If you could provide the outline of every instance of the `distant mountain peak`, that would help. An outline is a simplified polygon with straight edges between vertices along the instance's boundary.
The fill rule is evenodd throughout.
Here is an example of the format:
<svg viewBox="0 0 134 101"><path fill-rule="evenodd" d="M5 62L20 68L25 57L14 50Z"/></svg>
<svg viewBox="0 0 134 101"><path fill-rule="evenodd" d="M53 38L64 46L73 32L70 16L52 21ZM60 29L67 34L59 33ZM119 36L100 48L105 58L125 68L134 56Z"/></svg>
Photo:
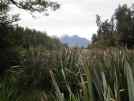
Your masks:
<svg viewBox="0 0 134 101"><path fill-rule="evenodd" d="M60 39L60 41L64 44L66 44L70 47L82 47L86 48L89 44L89 40L88 40L85 38L80 37L77 35L70 36L66 35L64 37L63 35Z"/></svg>

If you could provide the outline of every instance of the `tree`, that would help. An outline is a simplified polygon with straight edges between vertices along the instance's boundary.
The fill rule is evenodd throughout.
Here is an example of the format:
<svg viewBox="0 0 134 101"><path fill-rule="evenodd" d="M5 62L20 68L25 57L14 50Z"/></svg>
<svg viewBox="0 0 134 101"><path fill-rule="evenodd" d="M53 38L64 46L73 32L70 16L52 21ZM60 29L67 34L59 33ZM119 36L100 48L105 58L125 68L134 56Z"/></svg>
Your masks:
<svg viewBox="0 0 134 101"><path fill-rule="evenodd" d="M97 40L97 35L95 34L93 34L92 39L92 43L95 43Z"/></svg>
<svg viewBox="0 0 134 101"><path fill-rule="evenodd" d="M18 58L17 60L17 55L14 49L13 50L13 45L11 41L10 43L10 31L12 22L16 21L17 20L15 16L9 17L7 13L9 9L8 2L4 2L1 0L0 3L0 58L1 56L0 61L0 71L1 73L4 69L8 68L13 65L16 65Z"/></svg>
<svg viewBox="0 0 134 101"><path fill-rule="evenodd" d="M98 27L98 30L96 35L95 33L92 37L92 42L94 45L103 46L114 46L115 44L114 42L115 40L113 36L115 35L113 35L115 30L114 29L115 26L113 16L110 21L108 19L104 21L101 21L101 17L98 15L96 15L96 23Z"/></svg>
<svg viewBox="0 0 134 101"><path fill-rule="evenodd" d="M96 36L93 35L93 43L95 43L95 41L100 44L104 45L104 43L105 43L111 46L120 46L129 48L133 48L134 46L134 6L133 4L131 8L128 8L126 4L123 5L118 7L115 12L111 19L109 21L108 19L104 21L101 21L101 18L98 14L96 17L96 22L98 27L98 31ZM98 38L97 39L97 40L94 39Z"/></svg>
<svg viewBox="0 0 134 101"><path fill-rule="evenodd" d="M57 2L55 2L44 0L1 0L1 2L7 2L7 4L5 5L9 6L9 4L13 4L17 6L19 8L31 11L33 11L31 12L36 11L40 12L44 11L49 7L50 7L54 10L58 9L60 6Z"/></svg>
<svg viewBox="0 0 134 101"><path fill-rule="evenodd" d="M134 43L134 13L131 9L126 6L128 5L122 5L124 6L120 6L116 9L115 16L117 24L116 25L116 29L119 35L120 35L119 39L119 43L122 47L123 46L130 48L133 47Z"/></svg>
<svg viewBox="0 0 134 101"><path fill-rule="evenodd" d="M54 10L55 10L61 6L56 2L49 2L45 0L0 0L0 58L1 56L0 61L0 72L4 71L5 69L15 65L18 64L18 60L19 60L17 56L18 56L17 51L16 53L15 45L12 43L11 38L11 37L13 33L11 33L11 30L13 27L12 23L17 21L18 20L18 16L14 15L15 16L8 15L9 8L10 4L16 5L17 7L22 9L31 11L32 12L36 11L38 12L42 12L46 10L47 10L48 7L50 7Z"/></svg>
<svg viewBox="0 0 134 101"><path fill-rule="evenodd" d="M112 19L109 21L108 19L103 22L101 21L101 17L98 15L96 15L96 23L98 27L98 29L97 33L98 39L106 39L110 37L111 37L112 34L114 30L113 27L114 29L114 25L113 16Z"/></svg>

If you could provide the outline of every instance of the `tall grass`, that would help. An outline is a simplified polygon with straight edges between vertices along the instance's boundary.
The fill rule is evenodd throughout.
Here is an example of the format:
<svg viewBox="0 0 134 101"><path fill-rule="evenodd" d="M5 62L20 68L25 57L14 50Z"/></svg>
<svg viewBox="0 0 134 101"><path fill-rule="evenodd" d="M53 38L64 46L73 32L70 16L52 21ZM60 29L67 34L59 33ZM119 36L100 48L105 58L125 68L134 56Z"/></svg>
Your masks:
<svg viewBox="0 0 134 101"><path fill-rule="evenodd" d="M32 47L25 55L25 61L23 61L21 66L19 67L12 68L0 78L0 101L134 101L134 67L133 69L134 63L134 53L132 50L122 49L118 49L96 50L91 50L71 49L67 49L57 52L50 52L38 49L34 50Z"/></svg>
<svg viewBox="0 0 134 101"><path fill-rule="evenodd" d="M74 61L75 65L76 63L80 63L78 69L79 67L80 71L78 74L78 72L74 73L79 75L77 79L80 79L78 83L80 84L80 88L78 89L82 90L82 93L79 92L79 97L78 95L74 93L73 95L74 95L80 99L82 101L129 101L127 100L131 101L134 100L133 95L134 97L133 85L134 87L133 72L133 56L134 56L133 52L126 49L107 49L109 50L101 51L90 51L82 52L84 51L79 52L79 54L78 59ZM76 50L75 49L76 53L72 53L76 55L78 51ZM70 64L70 61L65 61L69 64ZM71 56L71 52L75 51L74 50L71 50L70 54ZM73 73L73 69L69 71L72 71ZM63 71L65 72L67 72L70 70L67 71ZM66 74L68 73L63 73ZM60 84L59 87L60 89Z"/></svg>

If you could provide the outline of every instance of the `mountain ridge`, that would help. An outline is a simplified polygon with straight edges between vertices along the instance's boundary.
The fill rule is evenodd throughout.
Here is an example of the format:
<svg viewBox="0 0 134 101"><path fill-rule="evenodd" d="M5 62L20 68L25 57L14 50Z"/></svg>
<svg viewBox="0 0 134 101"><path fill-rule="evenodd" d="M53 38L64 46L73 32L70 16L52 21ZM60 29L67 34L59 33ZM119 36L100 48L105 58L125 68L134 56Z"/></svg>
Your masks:
<svg viewBox="0 0 134 101"><path fill-rule="evenodd" d="M66 36L62 36L60 39L60 41L64 44L66 44L70 47L80 47L80 48L84 47L84 48L88 47L89 43L89 40L85 38L79 37L81 36L75 35L71 36L65 35Z"/></svg>

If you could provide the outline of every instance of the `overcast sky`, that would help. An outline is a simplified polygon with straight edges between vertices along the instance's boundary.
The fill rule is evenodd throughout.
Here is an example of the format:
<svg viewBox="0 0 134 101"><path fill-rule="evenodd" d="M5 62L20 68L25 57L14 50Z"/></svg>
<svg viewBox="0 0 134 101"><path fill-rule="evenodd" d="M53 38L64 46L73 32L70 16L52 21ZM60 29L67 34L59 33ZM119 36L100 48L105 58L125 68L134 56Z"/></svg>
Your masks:
<svg viewBox="0 0 134 101"><path fill-rule="evenodd" d="M19 13L20 15L21 20L17 23L19 23L19 25L26 27L33 28L40 31L47 32L48 35L52 36L56 36L60 37L64 35L78 35L82 37L84 37L90 40L91 37L94 32L95 34L97 30L96 23L96 14L99 14L104 19L110 18L114 12L114 10L119 6L117 5L126 3L129 7L133 2L134 4L133 0L57 0L57 2L59 2L61 6L57 11L51 12L52 11L48 12L51 14L49 16L45 16L45 14L36 14L36 16L34 19L31 14L22 10L20 10L14 7L12 10L15 13Z"/></svg>

